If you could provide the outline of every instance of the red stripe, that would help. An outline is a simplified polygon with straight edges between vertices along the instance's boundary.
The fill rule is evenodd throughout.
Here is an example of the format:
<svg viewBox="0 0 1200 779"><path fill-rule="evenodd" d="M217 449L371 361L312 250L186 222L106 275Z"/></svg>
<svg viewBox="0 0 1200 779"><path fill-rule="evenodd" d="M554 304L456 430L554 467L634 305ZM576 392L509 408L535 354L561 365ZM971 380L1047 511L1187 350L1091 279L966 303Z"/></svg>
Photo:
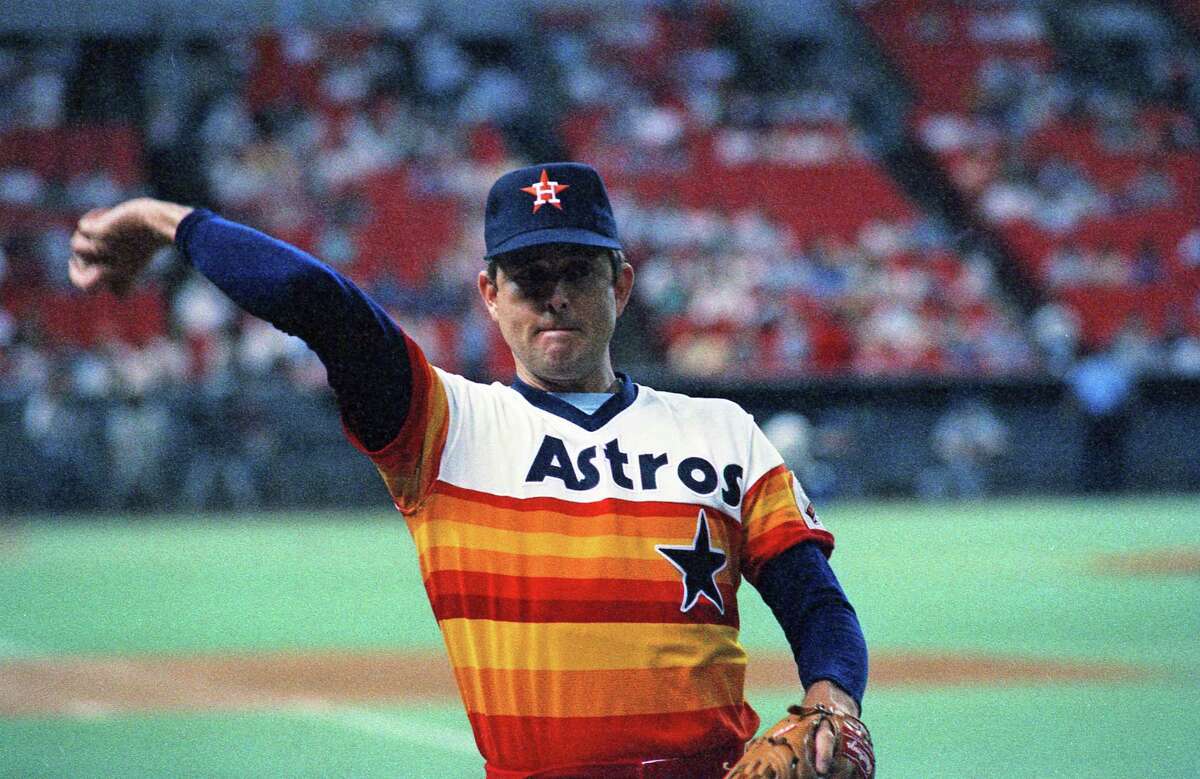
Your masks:
<svg viewBox="0 0 1200 779"><path fill-rule="evenodd" d="M493 507L517 511L548 511L571 516L584 517L607 515L648 517L695 516L702 507L709 517L718 516L731 523L738 524L733 517L715 508L692 503L657 501L633 501L611 498L585 502L576 502L550 497L517 498L490 494L461 487L439 480L433 486L433 492Z"/></svg>
<svg viewBox="0 0 1200 779"><path fill-rule="evenodd" d="M645 758L628 762L562 766L531 772L527 770L508 771L492 765L485 765L486 779L723 779L728 773L727 766L736 764L744 753L744 744L737 743L718 749L686 756L665 759Z"/></svg>
<svg viewBox="0 0 1200 779"><path fill-rule="evenodd" d="M681 576L673 571L665 581L632 581L616 579L579 579L517 576L467 571L444 570L433 572L425 582L437 619L461 617L539 622L636 622L699 623L738 626L736 594L732 586L719 579L718 586L725 608L724 616L702 595L686 614L680 612L684 591Z"/></svg>
<svg viewBox="0 0 1200 779"><path fill-rule="evenodd" d="M459 618L531 623L554 623L561 622L586 623L712 624L739 627L736 601L730 589L724 586L719 587L725 607L724 615L704 596L700 596L687 612L681 611L684 591L682 581L676 588L673 600L665 602L611 600L607 601L529 600L478 595L458 595L450 594L432 595L430 600L435 616L439 620Z"/></svg>
<svg viewBox="0 0 1200 779"><path fill-rule="evenodd" d="M759 724L759 717L748 704L706 710L648 715L614 716L585 716L565 718L468 715L481 753L489 764L505 769L533 771L566 765L589 764L681 756L744 743L752 737ZM581 708L585 708L586 691L581 691Z"/></svg>
<svg viewBox="0 0 1200 779"><path fill-rule="evenodd" d="M425 585L432 593L447 594L485 595L503 598L517 598L529 600L553 600L602 601L611 600L619 594L622 600L637 601L657 601L670 600L680 587L680 576L674 568L669 568L661 581L611 579L585 579L521 576L484 572L453 570L437 570L429 575Z"/></svg>
<svg viewBox="0 0 1200 779"><path fill-rule="evenodd" d="M747 554L742 570L743 577L755 585L762 565L779 554L797 544L807 541L815 541L821 548L827 558L831 555L835 545L834 537L827 531L812 529L801 521L794 521L779 525L766 533L751 539L747 545Z"/></svg>

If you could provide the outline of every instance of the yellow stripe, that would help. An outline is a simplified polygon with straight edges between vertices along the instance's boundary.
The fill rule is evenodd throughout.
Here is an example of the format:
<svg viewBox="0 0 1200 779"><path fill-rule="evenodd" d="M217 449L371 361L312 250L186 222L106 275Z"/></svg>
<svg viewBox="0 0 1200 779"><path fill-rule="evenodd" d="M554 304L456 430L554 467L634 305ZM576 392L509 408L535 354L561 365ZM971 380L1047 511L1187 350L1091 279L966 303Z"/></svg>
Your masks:
<svg viewBox="0 0 1200 779"><path fill-rule="evenodd" d="M744 511L743 522L748 538L756 538L778 526L793 521L804 522L794 493L791 473L784 471L780 471L769 478L759 491L757 499Z"/></svg>
<svg viewBox="0 0 1200 779"><path fill-rule="evenodd" d="M756 520L754 536L756 538L780 526L791 523L798 523L807 527L802 516L794 506L780 509L761 517Z"/></svg>
<svg viewBox="0 0 1200 779"><path fill-rule="evenodd" d="M796 509L796 498L792 489L791 476L785 472L784 474L771 478L761 491L753 507L753 511L757 514L770 513L785 507L789 504Z"/></svg>
<svg viewBox="0 0 1200 779"><path fill-rule="evenodd" d="M524 623L456 618L441 621L441 626L453 665L459 667L536 670L589 670L694 666L722 663L745 665L746 655L739 642L737 628L718 625L599 623Z"/></svg>
<svg viewBox="0 0 1200 779"><path fill-rule="evenodd" d="M586 715L591 716L624 716L693 711L737 705L743 700L745 666L738 664L719 664L700 667L574 671L546 671L458 668L455 673L468 712L497 716L573 717L581 714L581 694L586 694Z"/></svg>

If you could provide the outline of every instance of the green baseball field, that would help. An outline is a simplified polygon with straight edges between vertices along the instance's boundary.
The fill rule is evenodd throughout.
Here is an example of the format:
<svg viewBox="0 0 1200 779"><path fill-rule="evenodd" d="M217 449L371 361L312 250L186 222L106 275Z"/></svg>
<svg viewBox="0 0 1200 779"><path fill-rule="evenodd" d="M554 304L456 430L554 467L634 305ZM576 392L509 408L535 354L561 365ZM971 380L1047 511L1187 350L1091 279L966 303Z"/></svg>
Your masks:
<svg viewBox="0 0 1200 779"><path fill-rule="evenodd" d="M457 699L406 530L398 514L384 512L28 521L0 526L0 777L481 777L481 764ZM873 731L881 777L1200 777L1200 499L1184 497L1104 501L1038 500L963 504L837 503L826 506L822 517L839 537L833 564L858 610L873 654L864 718ZM741 590L743 637L750 655L748 695L765 720L774 721L799 694L783 636L751 586ZM580 714L587 712L587 690L580 690Z"/></svg>

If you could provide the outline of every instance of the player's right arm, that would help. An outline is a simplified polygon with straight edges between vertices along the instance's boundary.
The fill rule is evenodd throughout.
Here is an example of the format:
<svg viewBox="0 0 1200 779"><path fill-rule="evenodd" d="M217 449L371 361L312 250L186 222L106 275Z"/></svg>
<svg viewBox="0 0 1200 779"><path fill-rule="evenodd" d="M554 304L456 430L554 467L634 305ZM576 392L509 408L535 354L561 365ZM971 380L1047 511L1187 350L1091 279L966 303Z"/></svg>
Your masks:
<svg viewBox="0 0 1200 779"><path fill-rule="evenodd" d="M110 289L120 293L130 288L158 249L174 243L184 257L242 309L305 341L324 362L348 430L363 448L372 452L392 444L404 426L414 390L413 383L428 378L429 369L423 357L388 315L353 283L323 263L292 246L208 212L149 198L138 198L109 209L91 211L81 219L71 241L70 280L82 290Z"/></svg>

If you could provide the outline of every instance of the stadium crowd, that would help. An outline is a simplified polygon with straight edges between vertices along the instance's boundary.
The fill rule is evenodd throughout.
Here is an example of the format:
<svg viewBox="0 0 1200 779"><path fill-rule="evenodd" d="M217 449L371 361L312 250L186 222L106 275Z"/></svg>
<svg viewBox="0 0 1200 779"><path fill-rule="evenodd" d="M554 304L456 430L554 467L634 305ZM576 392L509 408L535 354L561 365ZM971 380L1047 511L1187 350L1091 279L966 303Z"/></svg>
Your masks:
<svg viewBox="0 0 1200 779"><path fill-rule="evenodd" d="M1195 253L1200 192L1200 59L1190 38L1150 10L1127 3L1080 5L1073 10L1018 0L971 5L920 0L897 3L863 3L865 20L919 89L913 119L921 137L986 224L998 231L1048 303L1027 320L1036 344L1066 340L1043 354L1048 370L1062 376L1073 352L1081 347L1142 340L1140 368L1193 373L1200 340L1200 278ZM1114 47L1137 37L1144 42L1137 52L1117 57Z"/></svg>
<svg viewBox="0 0 1200 779"><path fill-rule="evenodd" d="M268 476L291 431L273 408L309 406L325 414L323 368L299 342L236 312L222 296L164 252L134 309L78 300L65 284L70 226L83 211L167 188L309 250L348 274L382 302L440 366L482 379L505 376L511 365L467 283L481 267L483 194L499 173L531 159L568 155L595 163L609 180L627 251L639 274L637 295L617 345L638 366L702 378L782 379L839 376L1067 376L1083 351L1110 347L1140 371L1200 376L1200 228L1197 186L1200 146L1195 118L1200 79L1195 53L1178 45L1155 63L1156 94L1140 95L1055 67L1044 20L1030 3L1001 3L966 20L983 52L962 97L914 107L919 134L982 217L1008 240L1046 301L1026 314L1001 290L991 257L962 249L940 215L923 212L894 184L852 121L852 100L820 69L772 56L773 77L756 42L724 2L628 5L588 12L549 9L536 20L547 50L535 64L513 43L456 39L423 12L392 12L362 30L295 29L203 40L165 40L148 46L130 111L98 126L82 125L75 105L88 72L78 43L38 41L0 47L0 389L39 456L78 476L72 489L102 491L113 507L151 500L172 477L183 502L202 507L219 491L234 505L255 505L272 489ZM943 2L856 3L871 28L886 24L928 47L959 39ZM112 483L93 485L84 453L100 445L115 466ZM1123 316L1100 321L1090 300L1100 287L1121 293ZM198 443L188 463L172 463L181 428ZM1149 289L1159 308L1144 312L1135 302ZM1131 238L1118 230L1131 222L1148 226ZM225 435L231 416L246 435Z"/></svg>

